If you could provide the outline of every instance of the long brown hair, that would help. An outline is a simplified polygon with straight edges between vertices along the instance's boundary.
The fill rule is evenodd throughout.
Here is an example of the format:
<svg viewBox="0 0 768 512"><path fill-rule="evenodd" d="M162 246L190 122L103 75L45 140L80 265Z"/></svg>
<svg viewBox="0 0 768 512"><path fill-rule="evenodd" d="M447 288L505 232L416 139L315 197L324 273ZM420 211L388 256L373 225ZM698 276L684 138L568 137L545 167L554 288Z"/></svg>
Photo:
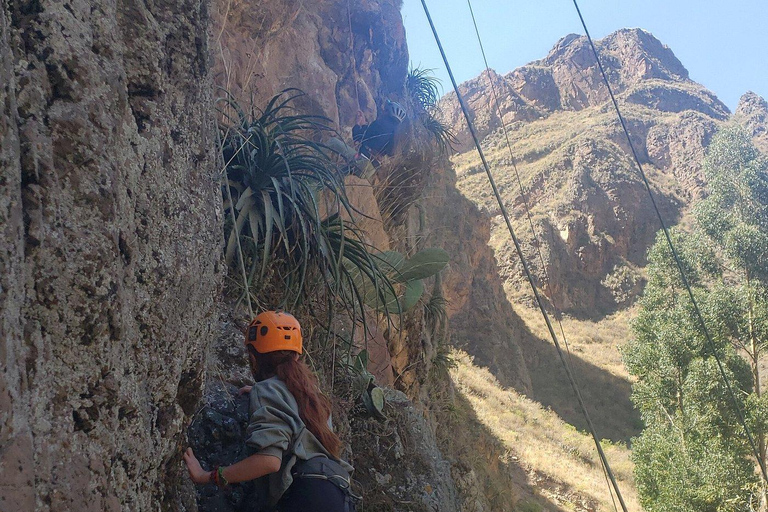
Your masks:
<svg viewBox="0 0 768 512"><path fill-rule="evenodd" d="M338 458L341 450L341 442L339 438L329 427L328 422L331 412L331 402L321 391L316 377L307 365L296 357L297 353L290 351L278 351L261 354L249 346L250 352L255 355L257 364L257 380L262 380L272 376L276 376L285 383L291 393L297 401L300 417L309 431L313 433L331 455Z"/></svg>

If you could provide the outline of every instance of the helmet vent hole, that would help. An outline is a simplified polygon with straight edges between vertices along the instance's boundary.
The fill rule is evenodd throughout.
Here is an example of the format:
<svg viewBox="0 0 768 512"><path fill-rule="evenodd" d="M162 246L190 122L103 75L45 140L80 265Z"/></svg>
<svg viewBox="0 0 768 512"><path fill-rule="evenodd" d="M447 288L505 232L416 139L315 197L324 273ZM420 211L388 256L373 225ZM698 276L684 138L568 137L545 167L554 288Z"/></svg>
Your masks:
<svg viewBox="0 0 768 512"><path fill-rule="evenodd" d="M265 336L266 335L268 331L268 327L266 326L262 326L260 330L260 334L261 336Z"/></svg>
<svg viewBox="0 0 768 512"><path fill-rule="evenodd" d="M286 340L291 340L291 336L290 335L286 335L284 336Z"/></svg>

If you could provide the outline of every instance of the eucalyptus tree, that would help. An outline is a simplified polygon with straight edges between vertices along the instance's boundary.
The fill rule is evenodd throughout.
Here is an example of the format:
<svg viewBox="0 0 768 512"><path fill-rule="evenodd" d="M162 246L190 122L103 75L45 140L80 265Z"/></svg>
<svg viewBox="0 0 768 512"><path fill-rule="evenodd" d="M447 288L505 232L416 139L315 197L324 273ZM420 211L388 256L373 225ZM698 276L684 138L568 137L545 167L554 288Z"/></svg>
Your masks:
<svg viewBox="0 0 768 512"><path fill-rule="evenodd" d="M641 412L646 427L632 447L638 486L643 504L648 511L737 511L757 507L761 499L752 451L730 395L718 369L714 353L720 357L739 404L746 413L750 429L756 436L760 457L765 460L766 403L761 393L760 362L768 340L768 293L766 288L768 243L768 164L741 129L729 126L714 138L704 165L709 195L695 208L695 226L692 234L673 229L673 241L713 341L714 349L706 339L665 239L661 235L649 253L648 282L637 319L633 325L634 338L624 349L624 358L630 372L638 378L633 388L633 399Z"/></svg>

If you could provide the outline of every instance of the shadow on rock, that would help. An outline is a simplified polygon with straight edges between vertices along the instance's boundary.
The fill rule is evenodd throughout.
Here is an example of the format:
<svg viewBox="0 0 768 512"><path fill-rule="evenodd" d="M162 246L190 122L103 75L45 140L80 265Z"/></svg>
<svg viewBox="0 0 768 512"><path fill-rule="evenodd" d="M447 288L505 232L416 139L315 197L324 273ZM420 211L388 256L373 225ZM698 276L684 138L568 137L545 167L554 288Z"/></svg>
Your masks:
<svg viewBox="0 0 768 512"><path fill-rule="evenodd" d="M218 465L227 466L235 463L251 455L248 448L244 443L249 413L248 395L238 395L238 388L232 385L220 383L214 383L207 388L205 395L206 405L198 412L188 430L189 443L204 468L209 470ZM257 512L264 503L266 496L266 483L263 479L241 484L234 484L223 490L212 484L198 486L198 511L203 512Z"/></svg>

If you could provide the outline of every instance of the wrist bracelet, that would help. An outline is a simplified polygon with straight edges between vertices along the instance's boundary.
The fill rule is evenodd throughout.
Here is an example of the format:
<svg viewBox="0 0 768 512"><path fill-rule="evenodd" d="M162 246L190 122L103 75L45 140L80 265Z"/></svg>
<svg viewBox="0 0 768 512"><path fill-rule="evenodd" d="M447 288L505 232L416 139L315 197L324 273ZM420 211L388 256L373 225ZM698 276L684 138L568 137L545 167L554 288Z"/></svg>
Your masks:
<svg viewBox="0 0 768 512"><path fill-rule="evenodd" d="M221 466L217 466L216 471L216 484L221 488L227 487L229 484L223 473L223 469Z"/></svg>
<svg viewBox="0 0 768 512"><path fill-rule="evenodd" d="M218 485L217 478L217 474L219 466L217 464L209 473L209 483L213 483L217 485Z"/></svg>

